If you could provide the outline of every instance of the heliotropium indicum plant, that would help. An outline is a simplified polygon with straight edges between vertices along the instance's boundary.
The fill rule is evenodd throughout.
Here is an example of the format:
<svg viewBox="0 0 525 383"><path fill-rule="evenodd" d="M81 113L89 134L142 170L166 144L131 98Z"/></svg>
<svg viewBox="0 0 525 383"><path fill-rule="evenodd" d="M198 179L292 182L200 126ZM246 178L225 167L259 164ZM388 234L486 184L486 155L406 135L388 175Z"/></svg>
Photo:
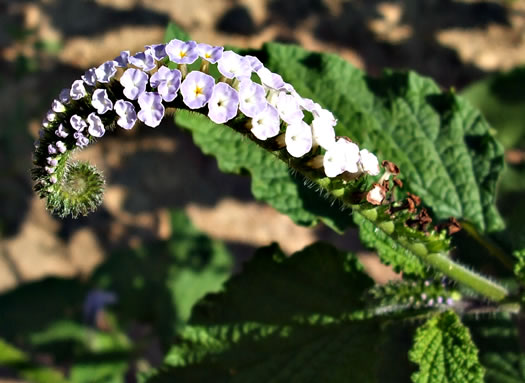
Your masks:
<svg viewBox="0 0 525 383"><path fill-rule="evenodd" d="M147 46L142 53L123 52L115 58L87 71L53 100L35 144L33 176L37 193L47 201L48 210L61 217L86 215L96 209L103 200L104 177L91 165L73 160L75 154L117 129L155 128L168 116L174 115L176 125L189 129L204 153L215 155L223 171L251 173L253 194L303 225L312 225L321 220L341 234L350 224L357 224L363 244L376 249L380 259L400 273L400 279L376 286L354 255L319 242L287 258L276 244L262 249L246 264L242 273L228 280L220 293L207 296L194 306L191 319L179 332L161 368L142 374L143 381L298 382L392 382L410 380L417 382L495 382L524 382L523 356L516 337L505 355L491 342L491 323L470 329L461 322L488 312L502 327L514 329L511 316L520 317L519 280L499 281L491 274L500 268L485 266L483 274L460 260L474 258L477 266L490 256L512 271L513 262L489 235L504 228L494 204L495 183L503 164L502 150L480 113L452 92L442 93L432 81L410 73L387 72L380 78L370 78L336 56L309 52L297 47L269 43L258 51L233 50L175 37L167 43ZM456 233L463 227L479 250L469 256L468 236ZM414 335L410 345L398 340L401 333ZM522 275L520 261L516 267L518 278Z"/></svg>

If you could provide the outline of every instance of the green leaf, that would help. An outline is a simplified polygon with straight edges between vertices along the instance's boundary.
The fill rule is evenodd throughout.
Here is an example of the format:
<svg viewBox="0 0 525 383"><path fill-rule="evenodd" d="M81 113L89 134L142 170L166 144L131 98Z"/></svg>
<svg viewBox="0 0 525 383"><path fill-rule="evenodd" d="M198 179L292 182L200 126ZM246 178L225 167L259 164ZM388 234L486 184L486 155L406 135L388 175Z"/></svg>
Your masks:
<svg viewBox="0 0 525 383"><path fill-rule="evenodd" d="M27 354L11 345L0 339L0 365L16 371L21 378L35 383L66 383L67 381L61 372L48 367L38 365L32 362Z"/></svg>
<svg viewBox="0 0 525 383"><path fill-rule="evenodd" d="M352 220L349 211L342 211L328 199L324 197L317 191L306 186L302 176L291 173L289 167L270 152L265 151L230 128L215 124L206 117L198 114L185 111L177 111L175 118L176 124L191 131L195 142L205 154L209 154L216 157L220 169L225 172L241 174L246 172L250 173L252 180L251 188L255 198L267 202L279 211L287 215L295 222L301 225L309 226L314 225L319 217L329 226L340 232L352 224Z"/></svg>
<svg viewBox="0 0 525 383"><path fill-rule="evenodd" d="M164 41L168 42L172 40L173 39L177 39L186 41L190 40L190 36L180 27L175 23L174 22L170 22L167 27L166 30L164 37Z"/></svg>
<svg viewBox="0 0 525 383"><path fill-rule="evenodd" d="M94 284L98 287L115 292L119 298L118 307L119 319L127 321L141 320L152 324L158 333L162 335L163 342L167 342L174 336L177 329L186 322L190 315L192 306L207 293L219 290L223 282L229 277L233 264L231 255L222 242L211 239L196 229L182 211L172 211L171 216L172 235L170 240L153 243L133 251L116 252L104 265L97 270L93 277Z"/></svg>
<svg viewBox="0 0 525 383"><path fill-rule="evenodd" d="M287 258L276 245L260 249L245 266L243 273L231 279L220 294L208 295L194 309L190 325L181 334L181 341L174 346L166 358L167 365L160 369L148 382L191 381L236 382L346 382L350 381L376 382L378 372L375 360L380 360L383 337L380 321L368 318L364 313L366 304L363 294L373 284L353 254L340 252L327 244L317 243Z"/></svg>
<svg viewBox="0 0 525 383"><path fill-rule="evenodd" d="M331 54L312 53L299 47L272 43L265 45L261 53L267 66L293 85L301 96L311 98L333 112L340 122L336 128L338 135L347 135L362 146L379 154L380 159L393 161L400 167L405 189L420 196L426 206L430 207L437 219L445 219L451 216L472 222L480 231L492 231L502 228L502 223L494 204L494 194L497 178L503 166L503 150L490 133L488 123L468 102L452 93L442 93L433 81L413 73L385 72L381 78L373 79L339 57Z"/></svg>
<svg viewBox="0 0 525 383"><path fill-rule="evenodd" d="M412 375L412 382L417 383L440 383L444 382L451 383L483 383L484 370L481 366L478 359L478 351L472 340L468 329L464 327L455 313L451 311L447 311L433 317L417 330L413 347L409 355L411 361L419 365L419 371Z"/></svg>
<svg viewBox="0 0 525 383"><path fill-rule="evenodd" d="M525 381L525 353L521 352L517 325L523 327L524 325L523 320L515 318L509 314L504 314L500 313L486 317L480 318L466 322L471 330L474 341L478 345L480 352L480 360L486 371L486 383L521 383Z"/></svg>

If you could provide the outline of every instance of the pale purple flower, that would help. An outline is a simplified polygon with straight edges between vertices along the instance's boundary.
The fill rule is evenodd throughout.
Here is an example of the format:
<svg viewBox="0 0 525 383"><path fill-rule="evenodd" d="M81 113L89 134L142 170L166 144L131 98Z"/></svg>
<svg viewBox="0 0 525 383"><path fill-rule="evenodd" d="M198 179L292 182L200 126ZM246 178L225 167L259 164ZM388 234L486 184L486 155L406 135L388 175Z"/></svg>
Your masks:
<svg viewBox="0 0 525 383"><path fill-rule="evenodd" d="M297 92L293 91L292 94L296 99L299 105L303 110L308 110L306 111L312 112L315 108L316 103L313 100L306 98L301 97Z"/></svg>
<svg viewBox="0 0 525 383"><path fill-rule="evenodd" d="M240 109L245 115L249 117L253 117L261 112L265 109L268 104L265 96L266 94L264 89L260 84L255 83L248 79L243 79L239 84L239 91Z"/></svg>
<svg viewBox="0 0 525 383"><path fill-rule="evenodd" d="M63 103L58 100L53 100L52 105L52 110L56 113L61 113L66 111L66 109Z"/></svg>
<svg viewBox="0 0 525 383"><path fill-rule="evenodd" d="M45 166L45 169L48 174L50 174L54 173L55 169L55 167L51 167Z"/></svg>
<svg viewBox="0 0 525 383"><path fill-rule="evenodd" d="M287 126L285 136L286 149L290 155L297 158L301 157L310 151L312 147L312 135L311 131L310 126L300 119L295 122Z"/></svg>
<svg viewBox="0 0 525 383"><path fill-rule="evenodd" d="M51 184L55 184L58 180L56 176L54 175L52 175L49 179L49 180Z"/></svg>
<svg viewBox="0 0 525 383"><path fill-rule="evenodd" d="M347 171L351 173L356 173L359 171L358 166L358 162L360 158L359 152L359 148L355 143L351 142L344 138L339 138L326 152L323 159L324 170L327 177L333 178Z"/></svg>
<svg viewBox="0 0 525 383"><path fill-rule="evenodd" d="M298 102L294 96L285 92L280 92L277 96L275 101L275 105L277 109L282 120L289 124L292 124L298 121L302 121L304 114L300 107Z"/></svg>
<svg viewBox="0 0 525 383"><path fill-rule="evenodd" d="M252 69L252 70L256 72L263 67L263 65L262 63L257 57L249 55L246 55L245 58L249 62Z"/></svg>
<svg viewBox="0 0 525 383"><path fill-rule="evenodd" d="M163 70L161 73L157 72L151 77L150 83L154 83L157 84L157 91L162 97L164 101L169 102L173 101L176 98L178 90L181 84L182 75L180 71L176 69L171 70ZM160 74L154 79L153 80L153 76L158 75L156 74Z"/></svg>
<svg viewBox="0 0 525 383"><path fill-rule="evenodd" d="M63 88L59 94L59 101L64 104L68 103L70 100L70 89L68 88Z"/></svg>
<svg viewBox="0 0 525 383"><path fill-rule="evenodd" d="M180 87L184 102L190 109L197 109L203 107L207 103L211 96L215 82L214 78L211 76L198 71L192 71L185 78Z"/></svg>
<svg viewBox="0 0 525 383"><path fill-rule="evenodd" d="M260 79L262 84L267 87L275 90L279 90L284 89L285 83L280 75L272 72L268 69L262 66L256 73Z"/></svg>
<svg viewBox="0 0 525 383"><path fill-rule="evenodd" d="M89 68L81 77L81 78L86 84L90 86L94 86L96 84L97 78L95 68Z"/></svg>
<svg viewBox="0 0 525 383"><path fill-rule="evenodd" d="M209 113L208 114L209 118L214 122L220 124L232 119L236 116L239 104L239 97L237 91L227 84L220 82L214 86L212 94L208 104Z"/></svg>
<svg viewBox="0 0 525 383"><path fill-rule="evenodd" d="M112 77L116 74L117 70L117 62L112 60L111 60L102 64L98 67L95 70L96 77L98 82L103 83L109 83Z"/></svg>
<svg viewBox="0 0 525 383"><path fill-rule="evenodd" d="M145 71L149 71L155 68L156 64L155 60L153 56L150 51L147 50L146 52L139 52L134 55L129 57L128 59L129 63L140 68Z"/></svg>
<svg viewBox="0 0 525 383"><path fill-rule="evenodd" d="M96 109L98 114L103 114L108 111L113 109L113 103L108 97L106 89L96 89L93 93L91 102L92 106Z"/></svg>
<svg viewBox="0 0 525 383"><path fill-rule="evenodd" d="M235 78L239 78L250 77L252 70L249 60L242 56L232 51L225 51L222 56L220 60L218 60L218 69L221 74L225 77L230 79Z"/></svg>
<svg viewBox="0 0 525 383"><path fill-rule="evenodd" d="M124 88L123 93L128 99L135 100L139 97L139 95L145 91L148 80L148 75L139 69L129 68L124 73L120 79L120 82Z"/></svg>
<svg viewBox="0 0 525 383"><path fill-rule="evenodd" d="M70 91L70 95L73 100L78 100L86 96L87 92L85 88L82 80L75 80L72 84Z"/></svg>
<svg viewBox="0 0 525 383"><path fill-rule="evenodd" d="M174 39L167 44L165 49L171 61L180 64L190 64L194 62L198 57L199 53L197 49L197 45L195 41L190 41L186 42L176 39Z"/></svg>
<svg viewBox="0 0 525 383"><path fill-rule="evenodd" d="M67 130L66 132L65 128L63 124L60 124L57 130L55 130L55 134L59 137L62 138L66 138L68 135Z"/></svg>
<svg viewBox="0 0 525 383"><path fill-rule="evenodd" d="M42 126L45 128L49 127L49 122L45 116L42 122Z"/></svg>
<svg viewBox="0 0 525 383"><path fill-rule="evenodd" d="M452 298L448 298L446 299L446 303L448 306L452 306L454 303L454 299Z"/></svg>
<svg viewBox="0 0 525 383"><path fill-rule="evenodd" d="M150 78L150 84L152 88L157 88L162 81L164 81L170 70L169 68L165 66L161 66Z"/></svg>
<svg viewBox="0 0 525 383"><path fill-rule="evenodd" d="M116 113L120 117L116 123L123 128L128 130L132 128L137 121L137 117L136 112L134 106L131 102L122 100L118 100L115 104L114 108Z"/></svg>
<svg viewBox="0 0 525 383"><path fill-rule="evenodd" d="M377 176L380 172L380 168L378 158L374 154L370 152L366 149L362 149L360 152L360 159L359 166L361 171L373 176Z"/></svg>
<svg viewBox="0 0 525 383"><path fill-rule="evenodd" d="M165 58L167 55L165 48L166 48L166 44L157 44L153 45L150 45L146 47L146 51L149 52L154 59L159 61Z"/></svg>
<svg viewBox="0 0 525 383"><path fill-rule="evenodd" d="M55 154L57 153L57 149L54 145L50 144L48 146L48 154Z"/></svg>
<svg viewBox="0 0 525 383"><path fill-rule="evenodd" d="M79 116L75 114L70 119L70 123L73 128L74 129L78 132L82 132L87 126L87 123Z"/></svg>
<svg viewBox="0 0 525 383"><path fill-rule="evenodd" d="M126 67L128 63L128 59L131 51L127 50L126 51L122 51L119 55L112 60L116 62L115 66L116 65L118 67Z"/></svg>
<svg viewBox="0 0 525 383"><path fill-rule="evenodd" d="M78 132L74 134L74 136L76 139L76 146L82 148L86 147L89 143L89 139L86 137L81 133Z"/></svg>
<svg viewBox="0 0 525 383"><path fill-rule="evenodd" d="M279 134L280 128L280 120L279 115L277 109L272 106L268 104L266 108L261 112L254 116L252 120L252 127L251 131L254 135L254 136L260 140L265 140L268 138L274 137Z"/></svg>
<svg viewBox="0 0 525 383"><path fill-rule="evenodd" d="M58 162L59 161L52 157L47 157L46 160L48 164L49 165L55 167L53 166L57 166Z"/></svg>
<svg viewBox="0 0 525 383"><path fill-rule="evenodd" d="M103 136L105 133L105 129L101 119L100 118L96 113L90 113L87 118L88 123L89 125L88 132L91 136L99 138Z"/></svg>
<svg viewBox="0 0 525 383"><path fill-rule="evenodd" d="M443 302L443 297L439 296L437 298L437 302L438 304L442 304Z"/></svg>
<svg viewBox="0 0 525 383"><path fill-rule="evenodd" d="M56 146L57 150L61 153L64 153L67 149L64 142L60 141L58 141L56 142Z"/></svg>
<svg viewBox="0 0 525 383"><path fill-rule="evenodd" d="M46 117L47 121L51 122L55 120L56 116L56 114L53 110L49 110L46 114Z"/></svg>
<svg viewBox="0 0 525 383"><path fill-rule="evenodd" d="M138 113L138 118L145 123L146 126L155 127L159 125L165 113L165 109L162 103L162 98L158 93L150 92L144 92L138 97L138 102L141 108L141 109Z"/></svg>
<svg viewBox="0 0 525 383"><path fill-rule="evenodd" d="M223 54L224 48L219 46L213 46L206 44L202 43L198 43L200 44L197 44L197 50L199 54L200 57L208 61L213 64L214 64L221 58Z"/></svg>

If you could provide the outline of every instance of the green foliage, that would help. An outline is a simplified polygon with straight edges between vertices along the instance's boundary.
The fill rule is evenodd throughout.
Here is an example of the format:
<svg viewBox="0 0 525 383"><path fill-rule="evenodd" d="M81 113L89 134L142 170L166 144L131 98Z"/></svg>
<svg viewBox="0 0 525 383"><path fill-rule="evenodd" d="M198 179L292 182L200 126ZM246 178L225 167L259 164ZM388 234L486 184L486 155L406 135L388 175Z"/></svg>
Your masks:
<svg viewBox="0 0 525 383"><path fill-rule="evenodd" d="M525 354L520 348L518 330L516 326L516 320L519 327L523 328L523 319L514 318L507 314L499 314L468 321L467 323L472 333L474 340L480 351L480 360L486 371L485 383L521 383L525 381Z"/></svg>
<svg viewBox="0 0 525 383"><path fill-rule="evenodd" d="M455 313L451 311L447 311L433 317L417 330L413 347L409 355L411 361L419 365L419 371L413 374L412 379L413 383L435 383L439 382L456 383L479 383L483 382L484 371L479 362L477 349L472 340L468 329L464 327Z"/></svg>
<svg viewBox="0 0 525 383"><path fill-rule="evenodd" d="M0 366L6 367L18 372L19 377L35 383L65 383L67 382L62 374L57 370L52 369L48 367L42 366L32 363L26 353L16 348L0 339Z"/></svg>
<svg viewBox="0 0 525 383"><path fill-rule="evenodd" d="M497 178L503 166L503 150L489 132L489 126L482 116L463 99L452 93L442 93L433 81L411 72L385 72L381 78L373 79L338 56L327 54L310 52L299 47L277 44L266 44L260 54L269 68L282 75L284 79L292 84L303 97L310 97L333 112L338 119L337 134L348 136L384 159L395 162L400 168L403 181L406 189L420 196L438 219L445 219L451 216L472 222L480 231L491 231L501 229L502 223L494 204L494 192Z"/></svg>
<svg viewBox="0 0 525 383"><path fill-rule="evenodd" d="M148 382L189 381L242 382L304 382L308 381L331 382L348 381L375 382L378 373L377 362L382 357L381 347L383 336L381 323L366 316L365 291L372 286L372 281L363 272L362 267L352 254L340 252L327 244L317 243L287 258L276 245L260 249L244 268L243 273L231 279L220 294L209 295L196 306L189 326L181 334L182 340L172 348L166 359L167 366L160 369Z"/></svg>

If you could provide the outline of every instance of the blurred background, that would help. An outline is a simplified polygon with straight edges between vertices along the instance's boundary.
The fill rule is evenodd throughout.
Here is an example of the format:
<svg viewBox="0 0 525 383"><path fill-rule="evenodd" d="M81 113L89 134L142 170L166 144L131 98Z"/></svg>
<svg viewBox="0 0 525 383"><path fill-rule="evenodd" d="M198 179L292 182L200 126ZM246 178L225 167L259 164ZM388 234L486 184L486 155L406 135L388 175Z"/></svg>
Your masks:
<svg viewBox="0 0 525 383"><path fill-rule="evenodd" d="M220 173L214 159L203 155L193 144L189 133L179 130L169 120L156 129L141 126L130 132L120 131L83 151L78 157L91 161L104 171L107 182L104 204L97 212L85 218L61 220L48 215L43 202L34 195L29 174L32 146L45 113L61 89L67 87L87 69L114 57L122 50L141 51L145 45L162 42L167 24L173 20L196 40L212 44L257 48L267 41L295 43L311 50L335 53L373 75L379 75L384 68L411 69L433 78L443 88L453 87L479 106L495 128L495 132L505 146L508 166L501 182L499 203L507 222L520 222L523 209L525 129L525 70L520 67L525 61L525 1L427 0L378 1L374 0L112 0L0 0L0 236L0 293L22 284L49 276L89 278L91 272L115 253L135 252L149 243L173 239L173 209L182 209L198 229L226 242L237 263L251 254L256 247L278 241L285 252L291 253L320 238L330 239L343 248L359 251L366 266L379 282L395 276L359 246L353 230L341 238L326 228L300 228L270 207L256 202L250 194L250 179Z"/></svg>

